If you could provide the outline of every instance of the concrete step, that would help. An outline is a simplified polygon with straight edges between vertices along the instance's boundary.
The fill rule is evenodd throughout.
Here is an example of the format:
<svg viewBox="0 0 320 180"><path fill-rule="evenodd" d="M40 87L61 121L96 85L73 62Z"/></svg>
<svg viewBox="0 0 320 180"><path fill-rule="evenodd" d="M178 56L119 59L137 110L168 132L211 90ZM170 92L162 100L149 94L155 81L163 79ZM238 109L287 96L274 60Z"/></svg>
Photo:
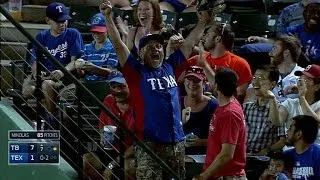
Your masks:
<svg viewBox="0 0 320 180"><path fill-rule="evenodd" d="M0 55L1 59L6 58L4 59L17 60L21 60L21 59L25 60L26 58L26 54L29 53L30 53L27 48L27 43L11 42L0 42L1 52L0 50Z"/></svg>
<svg viewBox="0 0 320 180"><path fill-rule="evenodd" d="M22 34L20 32L12 23L8 22L1 22L0 25L0 39L9 42L29 42L29 40ZM28 32L34 37L36 36L36 34L43 30L48 29L51 27L47 24L43 24L27 23L20 23L24 28Z"/></svg>

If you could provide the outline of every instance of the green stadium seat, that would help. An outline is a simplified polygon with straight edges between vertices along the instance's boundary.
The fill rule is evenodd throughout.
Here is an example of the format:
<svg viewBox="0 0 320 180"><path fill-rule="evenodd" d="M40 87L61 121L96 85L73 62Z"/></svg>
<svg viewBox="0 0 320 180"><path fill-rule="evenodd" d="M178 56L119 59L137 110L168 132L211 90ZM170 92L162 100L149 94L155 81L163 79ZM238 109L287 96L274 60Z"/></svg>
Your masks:
<svg viewBox="0 0 320 180"><path fill-rule="evenodd" d="M112 8L113 14L113 16L114 18L120 16L123 20L127 20L128 21L128 25L131 26L136 26L136 24L137 24L135 19L134 16L134 10L122 10L118 8Z"/></svg>
<svg viewBox="0 0 320 180"><path fill-rule="evenodd" d="M235 33L235 37L239 40L239 38L243 40L248 38L250 36L255 36L253 35L260 36L266 36L269 38L275 37L276 33L276 28L277 16L273 15L255 14L236 14L238 15L233 15L231 19L231 24L230 22L233 32Z"/></svg>
<svg viewBox="0 0 320 180"><path fill-rule="evenodd" d="M78 29L81 33L85 33L89 32L90 27L90 23L91 17L97 13L101 12L100 11L98 6L70 6L70 15L72 18L72 19L69 24L69 27Z"/></svg>
<svg viewBox="0 0 320 180"><path fill-rule="evenodd" d="M230 14L266 14L266 6L263 0L227 0L225 1L227 6L224 12Z"/></svg>

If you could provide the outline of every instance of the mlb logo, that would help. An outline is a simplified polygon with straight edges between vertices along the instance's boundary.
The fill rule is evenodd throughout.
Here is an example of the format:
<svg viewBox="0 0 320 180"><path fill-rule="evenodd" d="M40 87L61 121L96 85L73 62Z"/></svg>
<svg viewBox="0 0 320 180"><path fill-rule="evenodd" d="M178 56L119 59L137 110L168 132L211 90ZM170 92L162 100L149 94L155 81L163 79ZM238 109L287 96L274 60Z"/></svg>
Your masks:
<svg viewBox="0 0 320 180"><path fill-rule="evenodd" d="M300 166L300 162L298 160L296 163L296 166Z"/></svg>

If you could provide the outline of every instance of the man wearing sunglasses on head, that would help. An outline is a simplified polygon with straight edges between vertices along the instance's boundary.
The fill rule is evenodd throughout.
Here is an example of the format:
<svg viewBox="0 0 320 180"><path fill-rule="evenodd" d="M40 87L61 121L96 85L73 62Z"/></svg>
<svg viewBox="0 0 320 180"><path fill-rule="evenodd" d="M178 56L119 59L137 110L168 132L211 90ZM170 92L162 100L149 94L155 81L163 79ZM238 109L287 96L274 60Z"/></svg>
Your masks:
<svg viewBox="0 0 320 180"><path fill-rule="evenodd" d="M71 18L68 13L67 9L64 4L57 2L53 2L46 7L46 22L50 25L50 29L39 32L36 36L36 40L46 48L52 56L53 56L70 72L74 70L74 60L81 55L83 44L82 37L78 30L71 28L67 28L68 22ZM23 88L22 92L24 97L29 98L34 97L34 93L36 84L36 69L40 68L44 75L41 87L41 90L44 95L45 103L45 107L49 113L45 115L46 120L54 126L56 123L54 113L56 106L54 101L57 95L56 91L66 85L71 84L71 82L67 82L62 71L58 69L50 58L42 56L35 45L32 50L32 54L31 61L29 62L32 67L32 74L27 77L23 84ZM41 60L42 67L38 67L36 61L38 61Z"/></svg>
<svg viewBox="0 0 320 180"><path fill-rule="evenodd" d="M230 25L222 23L218 23L207 27L202 38L205 50L205 58L210 66L214 69L216 69L222 66L229 68L235 71L239 78L236 95L238 100L242 102L245 96L246 90L252 78L252 75L250 67L247 61L236 55L230 52L232 50L234 39L234 35L231 29ZM198 55L191 58L183 65L178 69L176 73L177 77L180 77L181 72L185 70L188 66L192 66L197 64L197 60L199 57Z"/></svg>

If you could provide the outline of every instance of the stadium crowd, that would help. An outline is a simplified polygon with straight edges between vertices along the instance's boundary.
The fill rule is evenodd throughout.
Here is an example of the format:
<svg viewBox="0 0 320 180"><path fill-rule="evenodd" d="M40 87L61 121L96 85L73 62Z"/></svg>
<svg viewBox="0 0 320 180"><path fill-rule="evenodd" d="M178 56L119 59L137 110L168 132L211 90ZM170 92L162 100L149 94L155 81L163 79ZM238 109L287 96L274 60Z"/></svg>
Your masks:
<svg viewBox="0 0 320 180"><path fill-rule="evenodd" d="M172 169L184 180L186 172L185 163L185 155L206 155L202 172L192 178L196 180L216 179L220 180L273 179L315 180L320 178L320 134L318 130L320 118L320 65L320 15L320 0L304 0L286 7L278 17L277 36L273 39L255 36L246 37L249 43L239 49L243 52L268 52L271 64L262 64L253 70L247 61L233 52L235 35L230 24L213 22L215 14L222 13L226 5L220 0L215 1L197 0L165 0L160 3L156 0L142 0L135 2L137 25L132 27L119 17L113 17L112 9L115 4L130 10L130 4L114 1L104 0L100 6L100 12L92 17L90 31L94 41L85 45L78 30L68 27L68 22L71 18L64 4L56 2L50 4L46 10L46 22L50 25L50 29L41 32L35 37L68 71L76 73L79 78L88 81L109 81L111 92L102 103L114 114ZM171 175L162 170L159 164L129 137L124 138L126 149L124 156L126 176L138 179L172 179ZM55 93L65 87L72 92L76 88L51 61L43 59L44 70L42 86L46 110L46 121L55 127L56 111L54 99L64 95ZM94 179L99 179L99 172L107 179L111 179L117 168L115 162L99 150L84 155L84 174ZM175 30L164 24L160 10L167 10L176 12L197 11L198 17L197 23L187 35L182 35L179 30ZM32 72L25 80L23 86L23 96L28 97L34 93L38 56L37 48L33 48ZM270 157L269 165L261 171L258 177L250 177L246 170L249 165L256 167L263 161L251 161L250 157ZM101 147L104 140L103 132L106 125L116 125L109 116L101 112L99 126L101 134ZM119 143L115 142L115 147L119 149ZM119 159L115 153L113 159ZM103 168L102 163L108 168Z"/></svg>

